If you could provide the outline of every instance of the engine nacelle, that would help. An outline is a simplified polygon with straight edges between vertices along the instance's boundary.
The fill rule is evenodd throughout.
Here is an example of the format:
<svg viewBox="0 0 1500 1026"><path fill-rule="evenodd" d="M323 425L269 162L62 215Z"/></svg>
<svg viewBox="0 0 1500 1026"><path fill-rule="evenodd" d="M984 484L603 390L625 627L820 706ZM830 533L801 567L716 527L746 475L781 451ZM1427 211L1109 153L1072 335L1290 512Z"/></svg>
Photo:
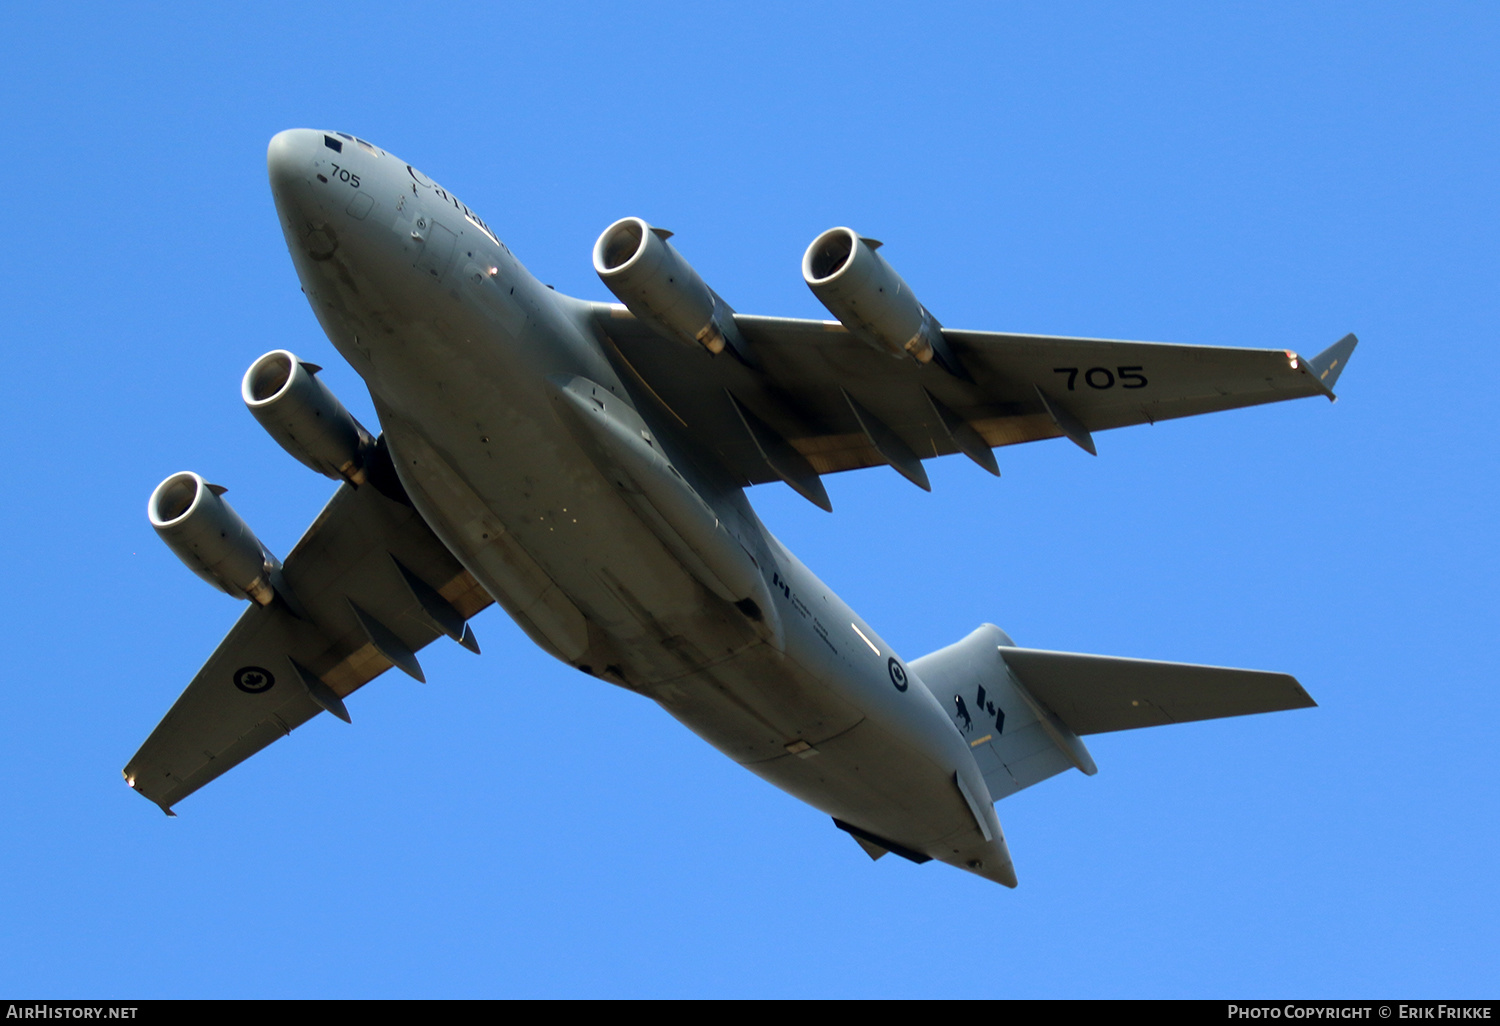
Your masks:
<svg viewBox="0 0 1500 1026"><path fill-rule="evenodd" d="M249 367L242 381L242 398L254 417L282 447L304 465L332 479L348 481L356 485L364 483L366 458L375 443L370 435L316 376L317 366L301 362L288 350L275 350L260 357Z"/></svg>
<svg viewBox="0 0 1500 1026"><path fill-rule="evenodd" d="M836 227L819 235L807 249L802 262L802 276L814 294L852 334L876 348L896 356L908 353L924 364L945 352L940 326L893 268L876 251L881 243L864 239L848 227Z"/></svg>
<svg viewBox="0 0 1500 1026"><path fill-rule="evenodd" d="M593 252L594 268L606 286L635 316L687 344L700 344L714 354L722 352L734 334L732 312L667 240L672 232L652 227L640 218L626 217L609 226L597 240Z"/></svg>
<svg viewBox="0 0 1500 1026"><path fill-rule="evenodd" d="M224 488L209 484L197 473L181 472L168 477L154 490L148 502L148 518L161 539L197 575L233 597L251 599L261 605L270 605L276 594L274 581L279 577L281 565L233 509L221 497Z"/></svg>

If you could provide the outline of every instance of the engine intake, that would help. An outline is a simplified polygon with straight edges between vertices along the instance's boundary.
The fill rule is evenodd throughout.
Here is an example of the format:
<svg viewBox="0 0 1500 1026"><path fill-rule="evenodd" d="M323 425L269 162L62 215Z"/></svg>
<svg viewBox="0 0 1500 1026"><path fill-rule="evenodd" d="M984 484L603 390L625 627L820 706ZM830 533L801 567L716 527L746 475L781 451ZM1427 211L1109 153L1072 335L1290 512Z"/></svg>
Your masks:
<svg viewBox="0 0 1500 1026"><path fill-rule="evenodd" d="M375 440L316 376L319 366L301 362L288 350L276 350L259 357L246 372L242 382L242 398L253 416L286 451L309 468L334 480L345 480L357 486L365 481L365 463Z"/></svg>
<svg viewBox="0 0 1500 1026"><path fill-rule="evenodd" d="M198 473L180 472L169 477L156 487L148 502L148 518L161 539L194 573L234 598L248 598L263 606L273 602L281 564L222 497L223 488L206 482Z"/></svg>
<svg viewBox="0 0 1500 1026"><path fill-rule="evenodd" d="M939 324L885 259L876 252L881 243L859 237L850 227L835 227L819 235L806 250L802 263L802 276L814 294L850 332L868 344L897 357L907 352L923 364L932 361L936 355L945 366L949 360Z"/></svg>
<svg viewBox="0 0 1500 1026"><path fill-rule="evenodd" d="M641 218L627 217L609 226L596 241L593 253L594 268L606 286L636 317L689 345L701 345L715 355L729 346L740 351L731 310L667 241L673 232L651 226Z"/></svg>

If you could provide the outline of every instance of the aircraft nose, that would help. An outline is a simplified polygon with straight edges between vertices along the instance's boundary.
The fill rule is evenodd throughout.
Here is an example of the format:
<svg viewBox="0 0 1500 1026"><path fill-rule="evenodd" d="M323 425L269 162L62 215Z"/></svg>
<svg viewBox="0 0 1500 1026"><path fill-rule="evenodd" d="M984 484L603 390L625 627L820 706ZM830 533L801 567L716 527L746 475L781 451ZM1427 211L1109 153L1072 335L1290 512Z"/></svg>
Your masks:
<svg viewBox="0 0 1500 1026"><path fill-rule="evenodd" d="M313 169L313 162L320 133L309 129L290 129L276 134L268 144L267 161L271 189L278 202L295 201L299 191L307 189Z"/></svg>

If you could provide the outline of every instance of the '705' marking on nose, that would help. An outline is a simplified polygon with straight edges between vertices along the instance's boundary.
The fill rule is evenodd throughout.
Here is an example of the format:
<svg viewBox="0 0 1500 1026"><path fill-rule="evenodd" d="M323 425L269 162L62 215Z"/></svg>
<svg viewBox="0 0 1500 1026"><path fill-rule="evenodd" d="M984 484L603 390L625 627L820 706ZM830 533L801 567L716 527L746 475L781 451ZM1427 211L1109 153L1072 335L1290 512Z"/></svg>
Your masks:
<svg viewBox="0 0 1500 1026"><path fill-rule="evenodd" d="M337 178L342 181L350 184L355 188L359 188L360 184L359 176L350 172L347 168L342 168L337 165L331 165L332 169L332 176Z"/></svg>

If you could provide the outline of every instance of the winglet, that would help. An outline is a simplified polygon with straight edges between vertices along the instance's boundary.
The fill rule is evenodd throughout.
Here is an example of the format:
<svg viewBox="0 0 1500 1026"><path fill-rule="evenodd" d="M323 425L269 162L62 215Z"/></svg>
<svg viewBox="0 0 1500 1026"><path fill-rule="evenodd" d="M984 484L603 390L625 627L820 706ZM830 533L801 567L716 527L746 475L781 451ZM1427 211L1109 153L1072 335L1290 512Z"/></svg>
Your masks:
<svg viewBox="0 0 1500 1026"><path fill-rule="evenodd" d="M1350 333L1311 359L1305 361L1309 370L1326 390L1330 399L1334 399L1333 389L1358 342L1356 334Z"/></svg>

